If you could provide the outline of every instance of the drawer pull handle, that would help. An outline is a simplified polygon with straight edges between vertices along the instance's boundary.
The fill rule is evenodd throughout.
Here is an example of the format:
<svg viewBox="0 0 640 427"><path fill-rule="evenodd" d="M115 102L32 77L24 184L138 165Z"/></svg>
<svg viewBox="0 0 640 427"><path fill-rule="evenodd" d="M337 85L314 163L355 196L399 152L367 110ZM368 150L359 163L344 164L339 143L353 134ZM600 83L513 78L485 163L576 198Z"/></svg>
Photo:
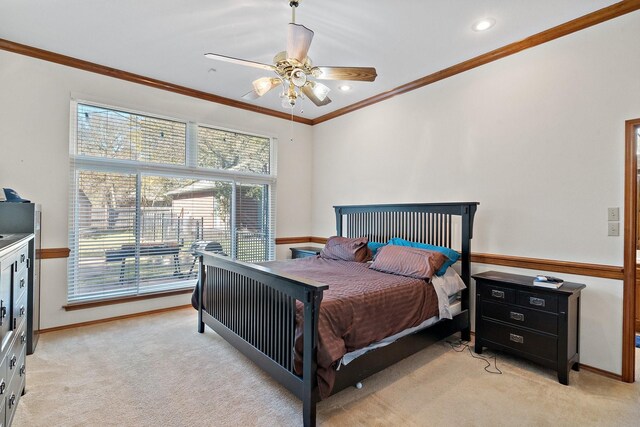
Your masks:
<svg viewBox="0 0 640 427"><path fill-rule="evenodd" d="M17 362L17 359L15 355L13 355L9 362L9 368L12 369L16 366Z"/></svg>
<svg viewBox="0 0 640 427"><path fill-rule="evenodd" d="M5 391L6 387L6 384L4 380L2 380L2 382L0 384L0 395L3 395Z"/></svg>
<svg viewBox="0 0 640 427"><path fill-rule="evenodd" d="M524 321L524 314L515 312L510 312L510 318L514 320L520 321Z"/></svg>
<svg viewBox="0 0 640 427"><path fill-rule="evenodd" d="M21 254L20 259L20 263L24 263L25 261L25 254Z"/></svg>
<svg viewBox="0 0 640 427"><path fill-rule="evenodd" d="M25 307L23 306L21 306L19 312L19 316L21 317L25 315Z"/></svg>
<svg viewBox="0 0 640 427"><path fill-rule="evenodd" d="M15 394L12 394L8 401L8 405L9 409L11 409L15 403L16 399L16 398Z"/></svg>
<svg viewBox="0 0 640 427"><path fill-rule="evenodd" d="M20 376L23 376L26 372L26 368L24 364L23 364L20 369L19 372Z"/></svg>
<svg viewBox="0 0 640 427"><path fill-rule="evenodd" d="M21 344L24 344L26 341L26 335L23 333L22 332L20 339Z"/></svg>
<svg viewBox="0 0 640 427"><path fill-rule="evenodd" d="M505 294L504 291L495 290L491 290L491 295L492 297L504 299Z"/></svg>
<svg viewBox="0 0 640 427"><path fill-rule="evenodd" d="M517 343L521 343L521 345L524 341L523 337L522 336L510 333L510 340Z"/></svg>
<svg viewBox="0 0 640 427"><path fill-rule="evenodd" d="M25 279L23 278L20 279L19 287L22 288L23 288L25 283Z"/></svg>
<svg viewBox="0 0 640 427"><path fill-rule="evenodd" d="M530 297L529 300L530 304L535 306L544 307L545 307L545 300L541 298L534 297Z"/></svg>

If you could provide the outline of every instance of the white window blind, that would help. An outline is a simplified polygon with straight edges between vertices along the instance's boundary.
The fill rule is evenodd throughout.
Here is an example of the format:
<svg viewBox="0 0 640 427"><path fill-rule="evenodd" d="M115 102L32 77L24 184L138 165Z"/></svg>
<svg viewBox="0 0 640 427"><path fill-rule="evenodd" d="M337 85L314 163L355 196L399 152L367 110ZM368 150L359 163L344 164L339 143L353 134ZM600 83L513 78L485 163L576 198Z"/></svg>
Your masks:
<svg viewBox="0 0 640 427"><path fill-rule="evenodd" d="M114 159L131 160L148 163L185 165L186 155L186 124L183 123L89 105L78 104L77 113L77 154L85 156L91 156L106 159Z"/></svg>
<svg viewBox="0 0 640 427"><path fill-rule="evenodd" d="M250 135L224 130L200 126L198 130L198 165L202 167L247 172L270 175L270 139L268 138Z"/></svg>
<svg viewBox="0 0 640 427"><path fill-rule="evenodd" d="M275 255L274 205L275 177L273 173L271 139L194 125L189 138L187 130L191 125L182 122L77 103L72 144L72 167L70 219L69 302L151 293L194 286L197 275L196 260L192 252L192 243L200 241L215 242L226 255L249 262L258 262L273 259ZM190 165L186 152L196 153L192 157L197 164Z"/></svg>

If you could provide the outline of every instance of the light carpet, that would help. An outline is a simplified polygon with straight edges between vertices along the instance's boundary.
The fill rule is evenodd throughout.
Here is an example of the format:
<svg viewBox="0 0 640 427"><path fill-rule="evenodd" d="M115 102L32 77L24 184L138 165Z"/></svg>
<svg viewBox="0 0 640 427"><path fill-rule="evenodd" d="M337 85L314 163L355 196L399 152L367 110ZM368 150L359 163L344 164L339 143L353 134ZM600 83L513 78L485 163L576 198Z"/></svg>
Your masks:
<svg viewBox="0 0 640 427"><path fill-rule="evenodd" d="M302 422L300 401L271 379L210 329L203 334L196 333L196 311L187 309L43 334L35 354L27 357L27 392L20 401L13 426L299 426ZM525 425L636 426L640 417L640 386L627 384L584 371L571 373L569 387L558 384L555 372L502 354L498 354L498 365L503 375L485 373L483 361L472 358L469 352L456 352L443 341L369 378L361 389L350 388L320 403L318 407L318 424L324 426L446 426L456 425L499 426Z"/></svg>

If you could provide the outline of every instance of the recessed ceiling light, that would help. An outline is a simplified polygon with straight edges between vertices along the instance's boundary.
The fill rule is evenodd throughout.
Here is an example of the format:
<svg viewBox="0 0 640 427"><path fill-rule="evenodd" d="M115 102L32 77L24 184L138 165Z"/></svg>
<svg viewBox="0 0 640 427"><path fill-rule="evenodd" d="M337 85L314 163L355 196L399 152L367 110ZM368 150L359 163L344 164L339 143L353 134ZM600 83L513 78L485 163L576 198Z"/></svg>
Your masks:
<svg viewBox="0 0 640 427"><path fill-rule="evenodd" d="M341 91L345 91L345 92L350 90L351 88L352 87L346 84L342 84L344 85L340 85L339 88Z"/></svg>
<svg viewBox="0 0 640 427"><path fill-rule="evenodd" d="M481 20L480 20L473 24L472 29L475 31L483 31L487 30L491 28L495 25L495 19L491 18L486 18Z"/></svg>

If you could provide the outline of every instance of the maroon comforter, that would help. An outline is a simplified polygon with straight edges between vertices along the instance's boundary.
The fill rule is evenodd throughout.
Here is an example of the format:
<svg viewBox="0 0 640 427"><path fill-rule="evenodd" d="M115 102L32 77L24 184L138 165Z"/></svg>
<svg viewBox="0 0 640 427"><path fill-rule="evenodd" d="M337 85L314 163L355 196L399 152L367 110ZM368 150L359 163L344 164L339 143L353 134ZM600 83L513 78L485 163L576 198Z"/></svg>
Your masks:
<svg viewBox="0 0 640 427"><path fill-rule="evenodd" d="M335 379L335 366L344 354L364 347L410 327L417 326L425 320L438 314L438 302L433 286L423 280L379 272L369 268L369 264L325 259L318 257L311 257L290 261L275 261L264 264L270 268L291 275L315 280L329 285L329 289L325 291L320 309L318 325L318 382L321 399L330 396ZM298 375L302 372L303 324L302 304L298 304L297 315L295 349L295 368Z"/></svg>

